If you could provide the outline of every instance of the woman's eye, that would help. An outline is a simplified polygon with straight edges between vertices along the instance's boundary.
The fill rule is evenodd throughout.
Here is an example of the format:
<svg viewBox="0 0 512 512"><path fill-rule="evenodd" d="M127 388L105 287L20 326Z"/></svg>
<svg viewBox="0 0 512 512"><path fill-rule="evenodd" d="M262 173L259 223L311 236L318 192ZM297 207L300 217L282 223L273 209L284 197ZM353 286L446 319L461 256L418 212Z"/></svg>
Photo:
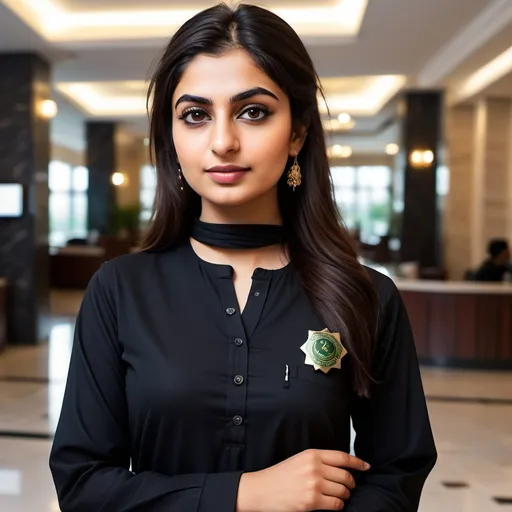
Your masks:
<svg viewBox="0 0 512 512"><path fill-rule="evenodd" d="M184 121L188 124L197 124L202 122L206 120L208 116L207 116L206 112L198 110L194 110L192 111L186 112L181 116Z"/></svg>
<svg viewBox="0 0 512 512"><path fill-rule="evenodd" d="M267 116L268 112L258 107L252 107L250 108L245 110L242 115L241 117L248 120L254 121L261 120Z"/></svg>

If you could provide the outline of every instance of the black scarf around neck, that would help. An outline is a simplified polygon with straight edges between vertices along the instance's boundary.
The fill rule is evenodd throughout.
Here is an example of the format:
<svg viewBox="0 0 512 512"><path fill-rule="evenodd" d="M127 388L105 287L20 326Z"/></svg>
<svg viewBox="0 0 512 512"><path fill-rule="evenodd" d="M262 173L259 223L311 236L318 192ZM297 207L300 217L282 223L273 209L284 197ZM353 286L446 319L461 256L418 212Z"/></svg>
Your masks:
<svg viewBox="0 0 512 512"><path fill-rule="evenodd" d="M208 223L195 219L191 232L191 237L201 243L218 248L235 249L245 249L258 248L283 243L284 239L284 230L282 226L278 225L256 224L222 224Z"/></svg>

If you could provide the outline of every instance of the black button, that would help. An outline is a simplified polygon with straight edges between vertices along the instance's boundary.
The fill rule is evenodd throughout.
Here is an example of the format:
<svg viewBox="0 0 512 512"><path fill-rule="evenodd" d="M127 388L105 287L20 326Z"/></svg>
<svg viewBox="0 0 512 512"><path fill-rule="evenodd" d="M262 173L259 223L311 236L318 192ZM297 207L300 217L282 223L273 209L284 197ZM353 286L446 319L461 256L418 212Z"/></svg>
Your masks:
<svg viewBox="0 0 512 512"><path fill-rule="evenodd" d="M233 308L227 308L226 311L227 314L230 315L234 315L236 312L237 311Z"/></svg>
<svg viewBox="0 0 512 512"><path fill-rule="evenodd" d="M234 378L234 381L236 385L240 385L243 384L244 380L244 377L240 375L236 375Z"/></svg>
<svg viewBox="0 0 512 512"><path fill-rule="evenodd" d="M242 424L243 420L243 418L241 416L237 415L233 417L233 424L237 426L240 426Z"/></svg>
<svg viewBox="0 0 512 512"><path fill-rule="evenodd" d="M244 342L243 341L241 338L236 338L234 341L235 345L238 347L242 346Z"/></svg>
<svg viewBox="0 0 512 512"><path fill-rule="evenodd" d="M258 291L254 293L254 296L258 297L259 295L260 297L260 292Z"/></svg>

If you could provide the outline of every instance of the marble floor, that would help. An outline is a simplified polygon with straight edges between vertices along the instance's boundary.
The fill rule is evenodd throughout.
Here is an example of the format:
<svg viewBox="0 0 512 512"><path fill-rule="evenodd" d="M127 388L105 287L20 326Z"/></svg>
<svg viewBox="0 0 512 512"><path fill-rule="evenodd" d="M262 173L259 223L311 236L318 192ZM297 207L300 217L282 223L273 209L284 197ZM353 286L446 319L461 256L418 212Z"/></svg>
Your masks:
<svg viewBox="0 0 512 512"><path fill-rule="evenodd" d="M422 372L434 432L439 453L439 460L425 487L420 508L420 512L485 512L512 511L512 372L480 372L435 370L423 368ZM53 324L50 342L35 348L31 347L11 348L0 354L0 512L59 512L47 461L51 440L60 409L70 353L74 317L82 296L78 294L54 294L52 298Z"/></svg>

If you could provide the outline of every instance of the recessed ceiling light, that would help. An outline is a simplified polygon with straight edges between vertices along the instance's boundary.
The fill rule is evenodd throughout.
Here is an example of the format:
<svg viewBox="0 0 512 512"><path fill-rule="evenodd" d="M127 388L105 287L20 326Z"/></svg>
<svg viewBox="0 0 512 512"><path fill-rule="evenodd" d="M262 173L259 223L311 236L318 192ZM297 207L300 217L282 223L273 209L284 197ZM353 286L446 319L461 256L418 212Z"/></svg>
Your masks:
<svg viewBox="0 0 512 512"><path fill-rule="evenodd" d="M349 113L341 113L340 115L339 113L338 119L339 123L344 124L348 124L350 123L352 119Z"/></svg>
<svg viewBox="0 0 512 512"><path fill-rule="evenodd" d="M324 129L331 132L347 131L353 129L356 124L353 119L348 123L344 124L339 122L339 120L335 118L336 119L328 119L323 122Z"/></svg>
<svg viewBox="0 0 512 512"><path fill-rule="evenodd" d="M349 146L336 144L332 146L330 153L331 156L341 158L347 158L351 156L353 151L351 147Z"/></svg>
<svg viewBox="0 0 512 512"><path fill-rule="evenodd" d="M386 149L386 153L389 155L394 155L398 154L399 150L399 146L398 145L394 143L389 143L391 144L387 144Z"/></svg>

